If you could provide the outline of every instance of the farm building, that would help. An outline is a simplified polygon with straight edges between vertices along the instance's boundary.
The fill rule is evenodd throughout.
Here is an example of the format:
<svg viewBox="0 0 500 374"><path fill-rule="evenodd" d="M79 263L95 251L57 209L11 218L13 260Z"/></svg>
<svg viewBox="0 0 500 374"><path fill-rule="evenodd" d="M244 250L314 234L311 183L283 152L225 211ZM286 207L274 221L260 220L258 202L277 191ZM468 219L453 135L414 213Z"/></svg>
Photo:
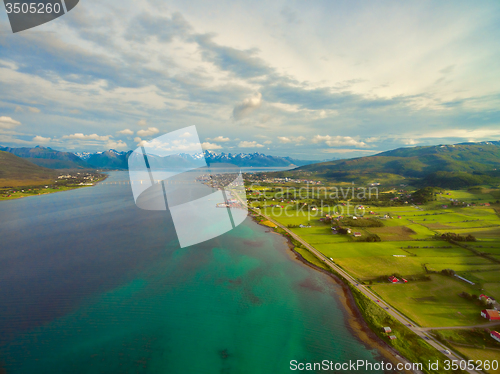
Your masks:
<svg viewBox="0 0 500 374"><path fill-rule="evenodd" d="M354 232L353 236L356 237L360 237L363 235L359 232Z"/></svg>
<svg viewBox="0 0 500 374"><path fill-rule="evenodd" d="M383 329L385 333L389 333L392 332L392 331L390 327L383 327Z"/></svg>
<svg viewBox="0 0 500 374"><path fill-rule="evenodd" d="M487 303L492 303L494 300L486 295L482 294L477 298L480 300L484 299Z"/></svg>
<svg viewBox="0 0 500 374"><path fill-rule="evenodd" d="M396 276L392 276L388 278L389 281L393 283L395 283L399 282L398 278L394 277Z"/></svg>
<svg viewBox="0 0 500 374"><path fill-rule="evenodd" d="M398 338L394 335L393 335L389 336L390 341L391 340L394 340Z"/></svg>
<svg viewBox="0 0 500 374"><path fill-rule="evenodd" d="M500 321L500 315L498 310L490 309L486 309L481 311L481 317L488 319L490 321Z"/></svg>
<svg viewBox="0 0 500 374"><path fill-rule="evenodd" d="M496 331L492 331L490 334L491 337L499 342L500 342L500 333L499 333Z"/></svg>

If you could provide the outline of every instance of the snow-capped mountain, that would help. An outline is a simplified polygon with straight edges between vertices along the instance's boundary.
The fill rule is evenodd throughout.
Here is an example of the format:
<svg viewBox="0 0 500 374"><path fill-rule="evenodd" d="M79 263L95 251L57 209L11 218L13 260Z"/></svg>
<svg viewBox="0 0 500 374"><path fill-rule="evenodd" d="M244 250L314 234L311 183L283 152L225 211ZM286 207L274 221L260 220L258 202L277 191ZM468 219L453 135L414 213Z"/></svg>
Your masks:
<svg viewBox="0 0 500 374"><path fill-rule="evenodd" d="M243 167L279 167L300 166L318 162L312 161L299 160L288 157L271 156L256 152L251 154L241 153L234 154L230 153L218 153L207 150L202 153L193 154L181 153L174 155L168 156L168 165L177 167L179 166L188 167L198 165L201 158L205 158L207 164L220 163L227 163ZM120 152L112 149L108 151L92 153L86 152L78 152L74 154L84 160L93 167L102 168L123 169L127 169L127 159L132 151ZM150 164L165 165L164 158L149 154Z"/></svg>

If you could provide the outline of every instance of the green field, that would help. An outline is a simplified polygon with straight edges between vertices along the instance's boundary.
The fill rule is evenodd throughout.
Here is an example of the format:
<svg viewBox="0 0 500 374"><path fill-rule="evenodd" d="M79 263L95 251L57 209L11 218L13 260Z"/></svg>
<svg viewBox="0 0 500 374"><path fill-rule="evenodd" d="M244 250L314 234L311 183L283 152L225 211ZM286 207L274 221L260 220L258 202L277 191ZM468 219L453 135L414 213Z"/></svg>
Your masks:
<svg viewBox="0 0 500 374"><path fill-rule="evenodd" d="M406 284L382 284L372 286L372 289L378 293L381 297L420 325L426 327L472 325L487 322L480 315L481 306L476 305L475 303L459 296L460 293L465 291L471 294L478 294L478 288L442 275L436 274L431 276L432 281L422 282L410 282Z"/></svg>
<svg viewBox="0 0 500 374"><path fill-rule="evenodd" d="M492 196L484 191L446 191L430 204L415 206L411 204L386 207L366 206L365 217L379 217L384 227L350 227L353 232L362 232L362 238L370 234L377 234L381 242L362 242L350 235L332 235L330 227L319 220L328 211L299 212L292 210L287 211L292 217L286 217L282 208L263 208L262 212L285 225L311 225L306 228L292 228L291 230L362 282L373 284L373 289L384 299L423 326L455 326L475 324L485 322L479 317L480 305L459 296L462 291L472 294L486 293L500 301L500 219L497 213L500 203L485 207L485 203L494 202ZM443 240L436 240L436 236L450 232L466 236L472 233L478 240L474 242L461 242L457 245ZM454 277L449 277L439 274L444 269L450 269L476 284L472 286ZM398 274L409 280L407 284L390 284L383 276ZM459 199L458 206L453 206L450 199ZM311 254L307 252L303 255L312 262ZM298 200L299 205L310 201ZM285 202L280 204L285 207L289 205ZM270 200L266 204L277 204ZM486 253L486 257L479 254ZM432 280L425 281L426 277Z"/></svg>

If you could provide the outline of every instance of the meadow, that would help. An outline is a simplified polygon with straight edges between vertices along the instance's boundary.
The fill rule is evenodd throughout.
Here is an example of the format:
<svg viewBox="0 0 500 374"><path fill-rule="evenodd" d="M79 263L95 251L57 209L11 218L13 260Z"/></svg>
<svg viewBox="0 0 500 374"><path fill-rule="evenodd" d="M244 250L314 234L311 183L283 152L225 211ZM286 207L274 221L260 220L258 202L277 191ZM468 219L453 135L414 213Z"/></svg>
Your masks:
<svg viewBox="0 0 500 374"><path fill-rule="evenodd" d="M431 281L417 282L410 282L406 284L391 284L387 283L374 285L372 289L376 292L384 299L421 326L430 327L471 325L487 322L481 318L479 312L482 309L472 301L458 296L463 291L476 295L479 289L464 282L460 282L452 278L439 274L430 274Z"/></svg>
<svg viewBox="0 0 500 374"><path fill-rule="evenodd" d="M351 235L332 234L330 227L319 220L329 213L328 209L311 212L294 210L296 205L310 204L310 200L298 200L290 204L286 201L273 201L271 193L266 196L267 202L258 202L262 207L262 212L283 224L324 254L364 284L369 284L382 298L415 321L419 325L428 327L468 325L487 322L478 315L484 307L459 295L463 292L479 295L484 292L500 301L500 219L497 213L500 205L493 202L493 196L481 189L470 191L446 191L437 196L437 200L424 205L407 204L394 206L365 206L365 217L379 217L383 227L350 227L353 232L361 232L361 238L355 238ZM478 241L451 243L442 239L440 235L451 232L465 236L472 233ZM382 276L397 274L407 279L408 283L392 284ZM453 277L442 275L441 271L449 269L476 284L472 285ZM375 234L380 238L380 242L361 242L363 238ZM294 227L299 225L311 226L302 228ZM288 205L288 215L283 214ZM279 204L279 208L267 206ZM305 257L310 257L311 253L304 253Z"/></svg>

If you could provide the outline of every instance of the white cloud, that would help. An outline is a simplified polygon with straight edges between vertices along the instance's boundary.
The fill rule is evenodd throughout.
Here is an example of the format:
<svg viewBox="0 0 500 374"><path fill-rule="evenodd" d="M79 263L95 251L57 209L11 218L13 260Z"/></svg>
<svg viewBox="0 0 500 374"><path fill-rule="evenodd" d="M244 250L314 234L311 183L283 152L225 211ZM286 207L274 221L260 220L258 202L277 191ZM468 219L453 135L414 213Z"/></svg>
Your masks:
<svg viewBox="0 0 500 374"><path fill-rule="evenodd" d="M126 135L132 135L135 133L132 130L128 129L123 129L125 130L118 131L118 133Z"/></svg>
<svg viewBox="0 0 500 374"><path fill-rule="evenodd" d="M139 126L145 126L147 125L147 121L144 119L139 120L137 123Z"/></svg>
<svg viewBox="0 0 500 374"><path fill-rule="evenodd" d="M278 140L282 143L286 144L289 143L299 143L305 140L306 138L302 136L297 136L299 137L278 137Z"/></svg>
<svg viewBox="0 0 500 374"><path fill-rule="evenodd" d="M16 114L18 112L25 112L26 108L29 112L34 113L40 113L41 111L41 110L35 107L28 107L30 106L24 107L20 106L16 106L15 110Z"/></svg>
<svg viewBox="0 0 500 374"><path fill-rule="evenodd" d="M260 107L262 103L262 95L259 91L258 93L251 97L247 98L233 109L233 117L235 120L239 120L250 115L254 111Z"/></svg>
<svg viewBox="0 0 500 374"><path fill-rule="evenodd" d="M45 143L50 141L51 139L50 137L46 137L38 136L38 135L33 138L33 142Z"/></svg>
<svg viewBox="0 0 500 374"><path fill-rule="evenodd" d="M418 142L413 139L405 139L404 142L405 145L414 145L418 143Z"/></svg>
<svg viewBox="0 0 500 374"><path fill-rule="evenodd" d="M321 135L315 135L312 140L313 143L318 143L323 142L327 145L333 147L340 146L344 146L349 145L347 146L365 147L366 143L358 141L353 138L349 136L337 136L333 137L328 135L323 136Z"/></svg>
<svg viewBox="0 0 500 374"><path fill-rule="evenodd" d="M116 141L110 140L109 140L106 145L108 148L113 149L128 148L127 144L121 140Z"/></svg>
<svg viewBox="0 0 500 374"><path fill-rule="evenodd" d="M480 129L475 129L471 130L465 129L450 129L431 132L417 136L411 136L414 138L453 138L476 139L487 139L493 137L500 136L500 129L496 128L495 129L487 128Z"/></svg>
<svg viewBox="0 0 500 374"><path fill-rule="evenodd" d="M100 136L96 134L85 135L82 133L74 133L76 134L66 135L61 138L64 139L70 139L87 140L91 140L108 141L108 140L113 137L110 135Z"/></svg>
<svg viewBox="0 0 500 374"><path fill-rule="evenodd" d="M278 140L282 143L290 143L293 141L290 138L286 137L278 137Z"/></svg>
<svg viewBox="0 0 500 374"><path fill-rule="evenodd" d="M221 136L218 136L214 138L213 137L212 141L219 142L226 142L230 141L230 138ZM206 139L209 140L211 139Z"/></svg>
<svg viewBox="0 0 500 374"><path fill-rule="evenodd" d="M324 149L323 152L326 153L351 153L360 152L366 154L366 155L371 154L379 153L380 151L375 150L359 149Z"/></svg>
<svg viewBox="0 0 500 374"><path fill-rule="evenodd" d="M268 140L264 141L264 144L272 144L272 141Z"/></svg>
<svg viewBox="0 0 500 374"><path fill-rule="evenodd" d="M154 127L150 127L146 130L141 130L137 131L137 135L142 136L148 136L153 135L160 132L159 131L157 128Z"/></svg>
<svg viewBox="0 0 500 374"><path fill-rule="evenodd" d="M202 148L208 150L219 149L223 148L220 145L212 143L206 142L205 142L201 144Z"/></svg>
<svg viewBox="0 0 500 374"><path fill-rule="evenodd" d="M17 126L21 125L21 122L15 120L10 117L4 116L0 116L0 128L3 129L11 129Z"/></svg>
<svg viewBox="0 0 500 374"><path fill-rule="evenodd" d="M192 136L192 134L188 132L186 132L179 136L179 137L183 138L187 138Z"/></svg>
<svg viewBox="0 0 500 374"><path fill-rule="evenodd" d="M135 137L134 140L134 142L139 143L143 140L139 137Z"/></svg>
<svg viewBox="0 0 500 374"><path fill-rule="evenodd" d="M260 148L264 146L260 144L259 144L255 141L241 141L238 145L238 147L243 148Z"/></svg>
<svg viewBox="0 0 500 374"><path fill-rule="evenodd" d="M189 142L184 139L180 140L175 140L170 143L163 141L158 138L153 139L150 141L145 141L138 138L134 139L139 141L138 146L143 146L147 147L148 151L161 151L164 156L166 153L171 154L182 152L199 152L201 151L199 142Z"/></svg>

